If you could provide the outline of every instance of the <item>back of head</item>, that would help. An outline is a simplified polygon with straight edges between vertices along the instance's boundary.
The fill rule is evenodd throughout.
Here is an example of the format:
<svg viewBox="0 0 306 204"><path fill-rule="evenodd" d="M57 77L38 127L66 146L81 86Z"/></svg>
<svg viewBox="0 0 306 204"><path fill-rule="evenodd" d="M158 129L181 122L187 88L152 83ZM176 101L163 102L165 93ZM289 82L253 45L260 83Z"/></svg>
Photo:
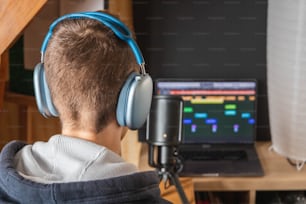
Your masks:
<svg viewBox="0 0 306 204"><path fill-rule="evenodd" d="M72 127L79 127L83 125L89 125L89 128L98 132L111 121L115 120L116 116L116 109L118 97L121 88L128 75L132 72L138 70L138 66L131 50L127 43L117 38L111 30L96 20L78 18L80 19L66 19L58 24L55 28L45 53L44 64L47 80L53 101L60 115L62 121L69 122Z"/></svg>

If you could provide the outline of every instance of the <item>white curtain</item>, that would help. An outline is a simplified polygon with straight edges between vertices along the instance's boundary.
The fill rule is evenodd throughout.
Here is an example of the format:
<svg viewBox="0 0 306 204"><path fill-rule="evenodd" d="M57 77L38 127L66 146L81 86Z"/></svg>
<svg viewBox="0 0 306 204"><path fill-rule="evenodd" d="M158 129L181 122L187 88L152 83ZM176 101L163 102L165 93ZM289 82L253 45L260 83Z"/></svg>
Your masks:
<svg viewBox="0 0 306 204"><path fill-rule="evenodd" d="M267 42L267 76L268 96L270 116L270 122L272 145L273 149L278 153L303 165L306 158L306 0L268 0L268 7Z"/></svg>

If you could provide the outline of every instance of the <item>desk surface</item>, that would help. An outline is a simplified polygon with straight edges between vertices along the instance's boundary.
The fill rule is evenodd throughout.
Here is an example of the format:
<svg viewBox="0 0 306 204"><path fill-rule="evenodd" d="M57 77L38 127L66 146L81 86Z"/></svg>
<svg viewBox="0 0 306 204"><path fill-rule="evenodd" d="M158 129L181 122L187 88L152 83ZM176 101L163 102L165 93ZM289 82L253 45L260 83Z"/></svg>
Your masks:
<svg viewBox="0 0 306 204"><path fill-rule="evenodd" d="M298 171L295 166L290 165L285 157L282 156L272 150L269 150L271 143L267 142L257 142L256 147L265 175L262 177L196 177L192 178L194 183L194 190L199 191L236 191L259 190L306 190L306 165L302 170Z"/></svg>

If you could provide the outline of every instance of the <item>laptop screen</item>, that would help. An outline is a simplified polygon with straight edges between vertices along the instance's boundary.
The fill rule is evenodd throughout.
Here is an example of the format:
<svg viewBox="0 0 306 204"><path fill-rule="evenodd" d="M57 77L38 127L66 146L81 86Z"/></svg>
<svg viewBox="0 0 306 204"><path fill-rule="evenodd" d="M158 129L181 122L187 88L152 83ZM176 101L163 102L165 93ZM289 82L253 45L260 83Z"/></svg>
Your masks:
<svg viewBox="0 0 306 204"><path fill-rule="evenodd" d="M255 138L256 112L256 80L231 81L217 80L212 81L204 80L161 79L157 79L155 85L155 94L160 95L181 95L184 102L183 115L183 127L182 144L205 143L211 144L218 143L253 143Z"/></svg>

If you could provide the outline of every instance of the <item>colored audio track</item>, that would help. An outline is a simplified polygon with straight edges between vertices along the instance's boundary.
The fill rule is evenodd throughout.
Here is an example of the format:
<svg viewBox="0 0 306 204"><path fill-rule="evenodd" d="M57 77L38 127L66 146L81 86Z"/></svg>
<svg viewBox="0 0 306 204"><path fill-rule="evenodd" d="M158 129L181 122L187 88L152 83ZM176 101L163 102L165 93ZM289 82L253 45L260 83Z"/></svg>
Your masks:
<svg viewBox="0 0 306 204"><path fill-rule="evenodd" d="M256 119L256 81L216 81L192 80L188 81L180 80L167 81L167 79L158 81L156 88L156 93L162 95L176 95L181 96L184 102L183 117L183 141L186 143L197 143L195 142L213 143L224 142L253 141L255 131Z"/></svg>
<svg viewBox="0 0 306 204"><path fill-rule="evenodd" d="M255 100L255 96L207 96L209 97L201 96L182 96L185 104L184 109L184 118L183 123L185 127L185 131L189 131L196 136L198 132L203 135L203 131L210 132L210 134L216 135L220 132L228 131L232 131L234 133L238 133L243 130L242 126L246 126L239 124L255 125L254 113L252 111L252 107L248 108L248 106L254 106L253 101Z"/></svg>

